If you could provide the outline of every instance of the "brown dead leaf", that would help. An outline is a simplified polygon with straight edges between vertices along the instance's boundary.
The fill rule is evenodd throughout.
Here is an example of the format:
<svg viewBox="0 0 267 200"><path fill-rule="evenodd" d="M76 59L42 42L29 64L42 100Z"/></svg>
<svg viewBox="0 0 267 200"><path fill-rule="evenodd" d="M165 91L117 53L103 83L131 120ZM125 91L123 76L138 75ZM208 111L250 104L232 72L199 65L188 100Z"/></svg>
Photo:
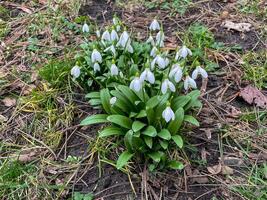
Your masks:
<svg viewBox="0 0 267 200"><path fill-rule="evenodd" d="M8 119L4 116L0 114L0 123L6 122Z"/></svg>
<svg viewBox="0 0 267 200"><path fill-rule="evenodd" d="M8 97L7 97L2 100L2 101L6 107L12 107L16 105L16 99Z"/></svg>
<svg viewBox="0 0 267 200"><path fill-rule="evenodd" d="M239 158L231 156L224 156L222 160L225 165L230 166L240 166L245 162L240 158Z"/></svg>
<svg viewBox="0 0 267 200"><path fill-rule="evenodd" d="M32 161L36 158L37 153L36 151L33 151L29 152L25 152L19 155L13 155L16 159L17 160L23 163L31 162Z"/></svg>
<svg viewBox="0 0 267 200"><path fill-rule="evenodd" d="M208 172L209 172L213 175L219 174L222 170L222 166L220 163L217 165L215 165L211 167L207 167Z"/></svg>
<svg viewBox="0 0 267 200"><path fill-rule="evenodd" d="M25 95L29 95L33 90L34 89L37 87L33 84L31 84L26 86L22 89L22 94Z"/></svg>
<svg viewBox="0 0 267 200"><path fill-rule="evenodd" d="M235 23L227 20L223 22L221 26L228 29L229 30L234 30L240 32L249 32L251 29L252 25L249 23Z"/></svg>
<svg viewBox="0 0 267 200"><path fill-rule="evenodd" d="M267 97L261 92L256 88L250 85L248 85L248 86L241 90L240 95L247 103L252 104L254 103L257 106L261 108L267 108Z"/></svg>
<svg viewBox="0 0 267 200"><path fill-rule="evenodd" d="M193 183L204 184L209 182L209 180L207 176L204 176L200 174L199 170L195 169L193 172L193 175L197 177L193 177L192 180Z"/></svg>
<svg viewBox="0 0 267 200"><path fill-rule="evenodd" d="M222 174L225 175L230 175L234 174L234 169L226 165L223 165L222 168Z"/></svg>
<svg viewBox="0 0 267 200"><path fill-rule="evenodd" d="M37 72L33 72L31 75L31 82L35 82L36 81L38 77L38 73Z"/></svg>

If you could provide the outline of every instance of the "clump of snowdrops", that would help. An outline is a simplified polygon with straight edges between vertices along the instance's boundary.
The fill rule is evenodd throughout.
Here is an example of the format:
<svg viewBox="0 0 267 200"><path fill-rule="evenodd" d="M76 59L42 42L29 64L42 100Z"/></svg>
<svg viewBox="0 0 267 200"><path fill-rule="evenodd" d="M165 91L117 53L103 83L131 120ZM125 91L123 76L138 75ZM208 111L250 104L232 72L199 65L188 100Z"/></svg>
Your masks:
<svg viewBox="0 0 267 200"><path fill-rule="evenodd" d="M200 94L195 80L199 77L205 79L209 76L202 65L195 59L190 49L184 45L173 52L164 49L164 43L165 37L162 26L157 20L153 20L149 28L149 33L147 41L142 41L134 40L131 34L118 18L114 17L112 25L106 27L102 32L98 29L91 31L91 28L85 23L82 28L85 37L85 41L81 46L82 51L76 56L76 65L71 69L71 74L76 81L85 82L92 88L96 88L92 85L98 85L97 89L93 89L90 93L86 95L91 105L95 108L103 110L102 114L98 114L89 116L80 123L85 126L94 124L105 123L106 127L99 131L99 137L109 137L116 138L117 143L124 147L124 151L119 155L116 166L119 170L135 157L142 161L150 164L150 169L169 167L175 169L183 169L183 164L175 152L184 147L184 132L188 130L188 125L199 126L199 123L194 116L195 111L201 107L202 105L198 98Z"/></svg>

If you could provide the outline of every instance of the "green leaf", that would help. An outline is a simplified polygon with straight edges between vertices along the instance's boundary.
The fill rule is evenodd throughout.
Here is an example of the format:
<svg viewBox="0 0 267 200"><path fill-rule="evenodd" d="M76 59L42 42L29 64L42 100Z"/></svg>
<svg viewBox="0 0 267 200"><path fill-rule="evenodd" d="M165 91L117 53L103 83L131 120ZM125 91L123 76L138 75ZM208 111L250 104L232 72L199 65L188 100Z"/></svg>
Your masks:
<svg viewBox="0 0 267 200"><path fill-rule="evenodd" d="M169 123L168 128L169 132L173 135L177 133L183 123L184 117L184 112L183 108L179 108L175 113L175 120L173 120Z"/></svg>
<svg viewBox="0 0 267 200"><path fill-rule="evenodd" d="M170 93L166 93L165 95L161 96L161 99L158 105L157 105L155 113L162 113L165 108L166 108L166 104L170 96Z"/></svg>
<svg viewBox="0 0 267 200"><path fill-rule="evenodd" d="M152 138L148 136L144 136L144 140L147 146L151 149L153 144L153 139Z"/></svg>
<svg viewBox="0 0 267 200"><path fill-rule="evenodd" d="M155 137L157 134L157 133L156 129L152 126L148 126L142 133L143 134L151 137Z"/></svg>
<svg viewBox="0 0 267 200"><path fill-rule="evenodd" d="M127 99L131 101L131 102L133 105L135 101L139 100L135 93L128 87L123 85L119 85L118 88L124 95Z"/></svg>
<svg viewBox="0 0 267 200"><path fill-rule="evenodd" d="M170 140L171 139L171 135L169 131L166 129L162 129L158 134L159 137L166 140Z"/></svg>
<svg viewBox="0 0 267 200"><path fill-rule="evenodd" d="M147 114L145 110L141 110L136 117L137 118L142 118L147 116Z"/></svg>
<svg viewBox="0 0 267 200"><path fill-rule="evenodd" d="M157 96L159 95L155 96L149 99L146 104L147 107L152 108L156 107L160 102L161 100L161 96Z"/></svg>
<svg viewBox="0 0 267 200"><path fill-rule="evenodd" d="M95 98L100 98L100 92L92 92L88 93L85 97L86 98L94 99L92 98L97 99Z"/></svg>
<svg viewBox="0 0 267 200"><path fill-rule="evenodd" d="M184 120L185 121L190 123L196 126L200 126L200 125L197 119L190 115L185 115Z"/></svg>
<svg viewBox="0 0 267 200"><path fill-rule="evenodd" d="M108 122L107 117L109 116L106 114L98 114L90 116L86 117L83 121L82 119L82 122L79 124L83 126L95 124L104 123Z"/></svg>
<svg viewBox="0 0 267 200"><path fill-rule="evenodd" d="M124 139L124 143L128 151L132 152L133 150L133 132L134 131L130 130L125 134Z"/></svg>
<svg viewBox="0 0 267 200"><path fill-rule="evenodd" d="M191 100L191 97L189 96L179 96L175 98L174 98L172 102L173 107L172 105L174 111L176 111L178 108L183 107Z"/></svg>
<svg viewBox="0 0 267 200"><path fill-rule="evenodd" d="M120 169L127 164L128 161L132 158L134 154L132 153L128 153L130 152L126 151L122 153L119 157L117 161L116 167L118 168L116 169Z"/></svg>
<svg viewBox="0 0 267 200"><path fill-rule="evenodd" d="M139 131L144 127L147 125L139 121L134 121L132 125L132 128L134 132L138 132Z"/></svg>
<svg viewBox="0 0 267 200"><path fill-rule="evenodd" d="M201 94L199 90L195 90L191 92L186 96L189 96L191 99L189 103L184 107L184 110L188 110L192 107L195 107L195 105L199 105L199 103L196 104L196 101L199 101L198 98L200 95Z"/></svg>
<svg viewBox="0 0 267 200"><path fill-rule="evenodd" d="M101 100L99 99L90 99L89 102L90 105L93 106L98 106L102 104Z"/></svg>
<svg viewBox="0 0 267 200"><path fill-rule="evenodd" d="M178 135L174 135L173 137L172 135L172 139L180 149L181 148L183 147L183 141L182 137Z"/></svg>
<svg viewBox="0 0 267 200"><path fill-rule="evenodd" d="M155 120L156 115L155 114L154 110L152 108L146 107L146 113L148 121L149 124L153 124L153 123Z"/></svg>
<svg viewBox="0 0 267 200"><path fill-rule="evenodd" d="M109 92L110 91L106 88L107 89L102 89L100 92L100 97L102 104L103 107L106 112L106 113L110 114L111 113L110 106L111 108L110 101L110 97L111 99Z"/></svg>
<svg viewBox="0 0 267 200"><path fill-rule="evenodd" d="M183 163L182 163L178 161L172 160L174 161L170 161L168 164L168 168L169 167L176 170L182 170L184 167Z"/></svg>
<svg viewBox="0 0 267 200"><path fill-rule="evenodd" d="M164 140L159 140L159 142L162 148L165 150L168 148L168 141Z"/></svg>
<svg viewBox="0 0 267 200"><path fill-rule="evenodd" d="M115 127L110 126L112 127L107 127L104 129L99 133L99 137L105 137L115 135L123 135L124 133L124 132L121 128Z"/></svg>
<svg viewBox="0 0 267 200"><path fill-rule="evenodd" d="M124 128L131 129L132 125L132 120L127 117L126 117L122 115L111 115L107 117L107 120Z"/></svg>
<svg viewBox="0 0 267 200"><path fill-rule="evenodd" d="M152 152L154 153L149 153L148 156L152 159L154 160L152 161L159 162L160 162L162 155L160 152Z"/></svg>

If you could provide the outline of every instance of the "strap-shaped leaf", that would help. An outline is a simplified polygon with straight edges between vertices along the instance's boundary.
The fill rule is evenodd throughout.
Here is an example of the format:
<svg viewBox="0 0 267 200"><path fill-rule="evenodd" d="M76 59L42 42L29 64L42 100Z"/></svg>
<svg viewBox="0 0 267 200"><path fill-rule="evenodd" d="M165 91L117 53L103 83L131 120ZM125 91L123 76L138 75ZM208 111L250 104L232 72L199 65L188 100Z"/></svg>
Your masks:
<svg viewBox="0 0 267 200"><path fill-rule="evenodd" d="M132 129L134 132L138 132L139 131L147 125L139 121L134 121L132 125Z"/></svg>
<svg viewBox="0 0 267 200"><path fill-rule="evenodd" d="M111 127L108 127L104 128L101 132L100 130L99 137L105 137L117 135L123 135L124 133L124 132L121 128L115 127L109 126Z"/></svg>
<svg viewBox="0 0 267 200"><path fill-rule="evenodd" d="M184 108L184 110L188 110L196 105L199 105L199 103L196 104L196 102L200 101L198 99L199 95L200 97L201 92L198 90L194 90L188 94L186 95L189 96L191 99L188 103Z"/></svg>
<svg viewBox="0 0 267 200"><path fill-rule="evenodd" d="M169 132L173 135L177 133L178 132L180 128L183 123L184 117L184 112L183 108L179 108L175 113L175 120L171 121L168 126L168 128Z"/></svg>
<svg viewBox="0 0 267 200"><path fill-rule="evenodd" d="M183 141L182 137L178 135L174 135L173 137L172 135L172 139L180 149L181 148L183 147Z"/></svg>
<svg viewBox="0 0 267 200"><path fill-rule="evenodd" d="M147 116L146 110L141 110L136 117L137 118L142 118Z"/></svg>
<svg viewBox="0 0 267 200"><path fill-rule="evenodd" d="M168 147L168 143L169 145L168 141L164 140L159 140L160 145L165 151Z"/></svg>
<svg viewBox="0 0 267 200"><path fill-rule="evenodd" d="M155 122L156 115L153 109L148 107L146 107L146 114L148 121L149 124L153 124L154 120Z"/></svg>
<svg viewBox="0 0 267 200"><path fill-rule="evenodd" d="M155 96L149 99L146 104L147 107L152 108L156 107L161 101L161 99L162 97L158 95L156 96Z"/></svg>
<svg viewBox="0 0 267 200"><path fill-rule="evenodd" d="M111 115L107 117L107 120L124 128L131 129L132 125L132 123L133 123L131 119L125 116L121 115Z"/></svg>
<svg viewBox="0 0 267 200"><path fill-rule="evenodd" d="M127 151L126 151L122 153L119 157L116 164L117 169L120 169L127 164L128 161L132 158L134 154Z"/></svg>
<svg viewBox="0 0 267 200"><path fill-rule="evenodd" d="M86 98L93 99L100 98L100 92L92 92L88 93L85 97Z"/></svg>
<svg viewBox="0 0 267 200"><path fill-rule="evenodd" d="M93 106L100 106L102 103L100 99L90 99L89 102L90 105Z"/></svg>
<svg viewBox="0 0 267 200"><path fill-rule="evenodd" d="M157 151L158 152L149 153L148 155L152 160L156 162L160 162L162 155L161 153Z"/></svg>
<svg viewBox="0 0 267 200"><path fill-rule="evenodd" d="M191 97L189 96L179 96L175 98L172 100L172 107L175 112L178 108L183 107L191 100Z"/></svg>
<svg viewBox="0 0 267 200"><path fill-rule="evenodd" d="M118 88L128 100L130 100L133 105L135 101L140 100L132 90L128 87L123 85L119 85Z"/></svg>
<svg viewBox="0 0 267 200"><path fill-rule="evenodd" d="M148 126L143 132L140 132L144 135L146 135L152 137L156 137L157 133L156 129L152 126Z"/></svg>
<svg viewBox="0 0 267 200"><path fill-rule="evenodd" d="M155 113L162 113L165 108L166 108L166 104L170 96L170 93L167 93L163 95L162 94L161 99L159 103L156 108Z"/></svg>
<svg viewBox="0 0 267 200"><path fill-rule="evenodd" d="M197 119L190 115L185 115L184 120L185 121L190 123L196 126L199 126L200 125Z"/></svg>
<svg viewBox="0 0 267 200"><path fill-rule="evenodd" d="M158 133L158 137L159 137L165 140L170 140L171 139L171 135L169 131L170 130L164 129L163 129Z"/></svg>
<svg viewBox="0 0 267 200"><path fill-rule="evenodd" d="M170 167L172 169L178 170L182 170L184 168L184 164L178 161L173 160L168 163L168 167Z"/></svg>
<svg viewBox="0 0 267 200"><path fill-rule="evenodd" d="M106 114L98 114L90 116L86 117L83 121L82 119L82 122L79 124L83 126L95 124L104 123L108 122L107 117L109 116Z"/></svg>
<svg viewBox="0 0 267 200"><path fill-rule="evenodd" d="M109 92L110 91L106 88L107 89L102 89L100 92L100 96L101 102L103 107L106 112L106 113L110 114L111 112L110 106L111 108L110 101L110 97L111 99Z"/></svg>

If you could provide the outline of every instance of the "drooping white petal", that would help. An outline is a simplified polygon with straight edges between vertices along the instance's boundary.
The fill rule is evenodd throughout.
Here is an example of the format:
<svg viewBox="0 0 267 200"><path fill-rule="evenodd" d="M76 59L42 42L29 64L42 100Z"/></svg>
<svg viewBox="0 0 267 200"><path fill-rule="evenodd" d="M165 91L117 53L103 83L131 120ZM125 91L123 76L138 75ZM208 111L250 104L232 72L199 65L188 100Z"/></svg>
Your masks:
<svg viewBox="0 0 267 200"><path fill-rule="evenodd" d="M96 30L96 35L99 39L101 36L101 34L99 30Z"/></svg>
<svg viewBox="0 0 267 200"><path fill-rule="evenodd" d="M119 73L118 67L114 64L112 64L111 67L111 75L113 76L117 76Z"/></svg>
<svg viewBox="0 0 267 200"><path fill-rule="evenodd" d="M200 67L199 72L201 74L202 78L206 78L204 79L208 78L208 74L205 69L204 69Z"/></svg>
<svg viewBox="0 0 267 200"><path fill-rule="evenodd" d="M102 35L101 40L104 41L111 41L111 37L109 32L107 29Z"/></svg>
<svg viewBox="0 0 267 200"><path fill-rule="evenodd" d="M165 59L158 55L157 57L156 55L156 62L160 69L164 69L166 67L166 63Z"/></svg>
<svg viewBox="0 0 267 200"><path fill-rule="evenodd" d="M146 68L148 69L146 69L142 72L140 76L140 80L144 81L148 81L149 83L154 84L155 80L154 74L149 70L151 69Z"/></svg>
<svg viewBox="0 0 267 200"><path fill-rule="evenodd" d="M164 111L163 110L162 116L168 124L169 120L170 121L175 119L175 115L172 109L168 106L167 106Z"/></svg>
<svg viewBox="0 0 267 200"><path fill-rule="evenodd" d="M135 90L133 91L139 92L141 90L142 86L142 80L138 77L136 77L131 81L130 85L130 89Z"/></svg>
<svg viewBox="0 0 267 200"><path fill-rule="evenodd" d="M164 41L165 37L164 32L163 31L159 31L156 36L156 42L158 46L162 41Z"/></svg>
<svg viewBox="0 0 267 200"><path fill-rule="evenodd" d="M94 49L91 56L91 60L93 63L98 62L98 63L102 63L102 57L100 53L95 49Z"/></svg>
<svg viewBox="0 0 267 200"><path fill-rule="evenodd" d="M168 83L167 79L162 83L161 87L161 91L164 95L167 91L168 87Z"/></svg>
<svg viewBox="0 0 267 200"><path fill-rule="evenodd" d="M112 18L113 23L115 26L119 24L119 21L117 17L113 17L113 20Z"/></svg>
<svg viewBox="0 0 267 200"><path fill-rule="evenodd" d="M128 31L124 31L121 35L120 37L117 45L123 47L124 49L129 42L130 44L130 38L128 33L126 32Z"/></svg>
<svg viewBox="0 0 267 200"><path fill-rule="evenodd" d="M170 81L168 81L168 85L169 89L173 92L175 92L175 88L174 84Z"/></svg>
<svg viewBox="0 0 267 200"><path fill-rule="evenodd" d="M117 99L116 97L112 97L110 100L110 105L112 106L116 103Z"/></svg>
<svg viewBox="0 0 267 200"><path fill-rule="evenodd" d="M94 72L100 71L100 65L98 63L94 63L93 69L94 67Z"/></svg>
<svg viewBox="0 0 267 200"><path fill-rule="evenodd" d="M130 53L133 53L134 52L133 48L131 44L129 44L126 46L126 50Z"/></svg>
<svg viewBox="0 0 267 200"><path fill-rule="evenodd" d="M160 24L159 23L155 18L150 25L149 29L153 31L160 30Z"/></svg>
<svg viewBox="0 0 267 200"><path fill-rule="evenodd" d="M82 28L82 32L84 33L88 33L89 31L89 27L87 23L84 23L84 24Z"/></svg>
<svg viewBox="0 0 267 200"><path fill-rule="evenodd" d="M115 57L116 53L116 50L114 45L111 45L111 46L105 49L104 52L106 52L111 51Z"/></svg>
<svg viewBox="0 0 267 200"><path fill-rule="evenodd" d="M117 26L116 24L116 31L119 32L121 28L122 27L118 24Z"/></svg>
<svg viewBox="0 0 267 200"><path fill-rule="evenodd" d="M184 89L187 91L189 88L189 83L188 76L187 76L184 82Z"/></svg>
<svg viewBox="0 0 267 200"><path fill-rule="evenodd" d="M193 79L197 79L199 72L199 68L197 67L192 73L192 77Z"/></svg>
<svg viewBox="0 0 267 200"><path fill-rule="evenodd" d="M155 66L157 58L154 58L151 63L151 66L150 67L152 71L155 69Z"/></svg>
<svg viewBox="0 0 267 200"><path fill-rule="evenodd" d="M158 49L154 46L151 51L150 54L151 57L155 57L157 54Z"/></svg>
<svg viewBox="0 0 267 200"><path fill-rule="evenodd" d="M203 77L201 78L206 78L204 79L208 78L208 74L207 74L206 70L199 66L195 67L197 68L192 72L192 77L193 79L197 79L197 78L199 74Z"/></svg>
<svg viewBox="0 0 267 200"><path fill-rule="evenodd" d="M174 78L175 82L177 83L181 81L183 74L181 67L177 64L174 64L172 67L172 68L169 74L169 78Z"/></svg>
<svg viewBox="0 0 267 200"><path fill-rule="evenodd" d="M150 35L146 42L146 43L150 43L153 47L155 44L155 42L152 36Z"/></svg>
<svg viewBox="0 0 267 200"><path fill-rule="evenodd" d="M195 80L190 77L188 79L189 86L194 89L198 88L197 87Z"/></svg>
<svg viewBox="0 0 267 200"><path fill-rule="evenodd" d="M168 58L165 58L165 66L168 66L170 61Z"/></svg>
<svg viewBox="0 0 267 200"><path fill-rule="evenodd" d="M176 54L175 59L178 60L180 58L186 58L189 54L191 57L192 53L191 50L184 45L183 45L181 49L179 49L179 50Z"/></svg>
<svg viewBox="0 0 267 200"><path fill-rule="evenodd" d="M113 29L111 32L111 41L117 41L119 38L117 32Z"/></svg>
<svg viewBox="0 0 267 200"><path fill-rule="evenodd" d="M78 78L79 77L81 73L80 68L79 66L74 66L71 70L71 74L74 78Z"/></svg>

